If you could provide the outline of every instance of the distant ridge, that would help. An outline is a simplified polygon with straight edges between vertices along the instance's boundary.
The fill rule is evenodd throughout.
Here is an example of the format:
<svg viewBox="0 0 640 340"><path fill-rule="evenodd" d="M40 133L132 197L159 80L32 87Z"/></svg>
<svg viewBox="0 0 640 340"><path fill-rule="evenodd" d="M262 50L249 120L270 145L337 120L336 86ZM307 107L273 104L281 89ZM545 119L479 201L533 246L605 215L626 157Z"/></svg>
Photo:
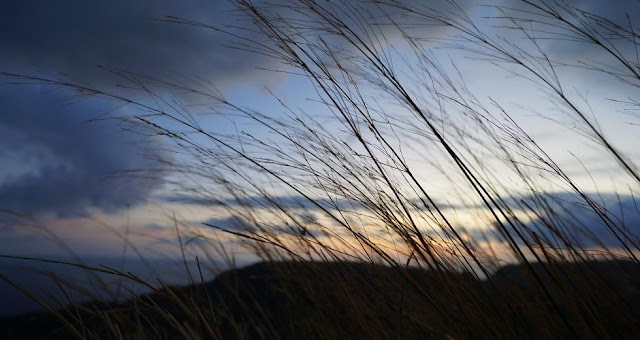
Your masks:
<svg viewBox="0 0 640 340"><path fill-rule="evenodd" d="M406 339L426 337L421 320L445 318L468 320L465 299L483 299L484 303L503 315L505 322L513 323L521 332L512 336L535 337L537 330L529 328L527 319L542 317L549 312L549 306L527 268L520 265L511 265L501 268L486 280L477 280L471 274L430 271L413 268L397 270L387 266L350 262L333 263L319 262L264 262L221 273L215 280L199 285L171 288L172 292L186 304L194 303L203 310L212 310L215 314L218 328L225 337L271 338L274 333L283 338L302 338L313 335L329 338L382 338L399 333L400 326ZM640 317L640 265L630 262L593 262L558 265L562 273L535 262L533 268L564 309L563 299L585 299L585 312L596 313L613 336L628 337L637 336ZM172 314L179 323L189 323L189 315L173 301L167 298L164 290L121 304L90 303L82 305L90 310L107 312L122 322L123 332L127 332L128 322L137 318L132 311L134 304L144 316L149 330L159 330L169 338L180 337L153 309L143 306L150 301L163 311ZM36 313L23 316L0 319L0 336L4 339L54 339L67 338L72 336L55 317L45 313ZM87 311L80 312L84 325L94 330L104 327L100 318ZM540 304L540 315L518 315L520 308L518 301ZM602 287L597 292L590 288L591 295L583 290L587 287ZM500 333L499 325L491 325L496 334ZM433 334L446 336L435 329ZM210 307L206 295L213 303ZM506 295L509 300L500 300ZM261 320L257 325L253 320Z"/></svg>

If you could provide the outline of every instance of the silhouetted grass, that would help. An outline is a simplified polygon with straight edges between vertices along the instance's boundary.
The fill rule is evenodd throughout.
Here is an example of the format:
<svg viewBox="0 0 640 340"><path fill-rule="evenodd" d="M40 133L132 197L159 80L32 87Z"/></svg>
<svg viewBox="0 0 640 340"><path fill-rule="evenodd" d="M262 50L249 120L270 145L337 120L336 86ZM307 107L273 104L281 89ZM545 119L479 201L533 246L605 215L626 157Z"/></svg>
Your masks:
<svg viewBox="0 0 640 340"><path fill-rule="evenodd" d="M635 89L640 83L640 65L637 59L637 31L632 22L621 24L563 2L522 0L515 8L495 7L489 24L479 24L454 2L415 4L395 0L318 2L304 0L259 4L237 0L238 15L252 24L243 28L221 28L173 17L162 20L221 31L233 38L232 46L280 60L283 71L307 80L316 94L306 110L273 94L282 112L262 112L227 99L209 83L200 80L160 79L114 70L125 83L112 89L97 88L63 77L39 77L3 74L18 82L27 81L74 90L80 96L96 96L117 101L134 113L117 117L133 131L166 138L168 147L179 155L174 161L163 160L174 176L169 180L173 189L208 203L202 206L233 217L234 226L208 221L199 229L182 230L174 219L185 266L187 247L199 247L212 258L232 259L224 245L235 241L263 260L262 264L221 274L215 281L175 289L144 282L132 274L90 267L147 286L156 293L121 304L77 305L52 312L68 335L84 338L304 338L632 338L638 336L638 226L628 225L578 184L500 102L500 98L479 99L465 83L465 73L432 48L433 40L416 36L416 26L453 33L437 43L452 53L485 60L539 86L558 111L544 114L570 123L575 131L600 147L604 157L615 159L633 197L640 183L636 165L613 145L599 126L598 112L591 112L569 92L558 69L571 66L618 81L620 87ZM564 191L595 218L616 244L605 243L547 188ZM575 42L604 60L554 60L546 40ZM206 118L195 113L204 107L216 117L230 117L256 130L222 134L204 123ZM464 212L486 228L476 234L457 217ZM145 176L157 174L153 171L132 169L131 174ZM630 98L628 104L636 108L638 102Z"/></svg>

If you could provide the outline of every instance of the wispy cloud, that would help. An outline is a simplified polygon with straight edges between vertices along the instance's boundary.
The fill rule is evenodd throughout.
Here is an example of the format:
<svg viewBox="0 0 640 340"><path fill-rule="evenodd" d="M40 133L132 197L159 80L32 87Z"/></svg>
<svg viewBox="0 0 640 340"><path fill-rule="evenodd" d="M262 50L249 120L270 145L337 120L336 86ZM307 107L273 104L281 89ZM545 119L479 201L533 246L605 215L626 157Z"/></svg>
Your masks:
<svg viewBox="0 0 640 340"><path fill-rule="evenodd" d="M581 198L571 193L546 193L536 197L528 196L510 199L513 210L523 209L528 212L537 211L538 216L528 221L524 221L524 230L529 231L523 235L526 241L532 244L542 242L546 245L561 248L565 247L563 240L568 240L572 246L591 248L597 247L622 248L621 238L629 246L631 241L638 244L640 233L640 203L634 195L599 194L593 193L587 194L590 199L602 209L600 215ZM482 239L485 235L490 237L492 241L502 241L503 237L497 233L482 234L471 231L473 235ZM619 237L614 235L610 229L616 230ZM517 204L522 201L526 206ZM521 238L516 241L523 243Z"/></svg>
<svg viewBox="0 0 640 340"><path fill-rule="evenodd" d="M279 206L288 209L293 209L318 210L322 207L329 209L355 209L363 207L362 203L353 200L341 199L315 198L311 201L303 196L297 195L287 195L270 197L260 196L249 196L237 199L218 199L197 195L165 195L158 198L162 202L213 207L223 206L234 207L254 208Z"/></svg>

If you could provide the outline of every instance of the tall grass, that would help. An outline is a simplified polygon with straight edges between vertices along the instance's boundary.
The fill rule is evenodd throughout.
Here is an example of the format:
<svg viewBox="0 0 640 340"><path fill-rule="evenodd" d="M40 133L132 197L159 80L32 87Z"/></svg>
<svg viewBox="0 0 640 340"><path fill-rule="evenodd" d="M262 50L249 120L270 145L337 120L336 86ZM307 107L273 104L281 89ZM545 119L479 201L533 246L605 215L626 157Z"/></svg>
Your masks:
<svg viewBox="0 0 640 340"><path fill-rule="evenodd" d="M638 264L638 226L628 225L575 180L519 121L496 93L486 100L465 83L465 69L455 64L469 58L508 72L544 91L546 101L556 104L556 112L542 114L570 125L574 132L598 146L603 158L613 159L632 196L637 192L640 176L636 165L608 139L595 112L569 89L562 72L572 67L616 82L622 91L633 91L640 83L637 31L632 21L623 24L559 1L522 1L513 7L492 7L493 17L478 19L467 14L465 7L445 0L440 4L413 4L403 1L292 1L258 4L251 1L236 0L237 15L248 22L247 26L221 28L170 16L161 20L229 33L233 47L279 60L278 72L285 72L315 91L314 99L288 101L272 93L280 111L266 112L229 100L205 80L159 79L116 70L124 83L112 89L94 87L63 77L32 77L5 73L6 78L74 89L79 96L98 96L126 104L128 115L117 117L134 130L165 138L177 157L165 163L173 172L168 181L176 192L204 202L203 207L232 216L232 226L210 221L182 236L209 242L180 242L181 247L200 247L214 258L227 255L225 245L238 243L269 264L283 291L277 298L288 302L286 315L295 317L288 326L249 292L259 288L227 282L237 294L236 300L212 296L205 288L183 295L170 289L152 288L169 302L166 306L143 296L119 312L91 311L104 325L101 330L69 313L63 319L76 336L217 338L224 337L435 337L439 338L604 337L633 336L638 327L628 304L602 274L600 260L628 274L628 262ZM565 192L594 217L614 242L604 243L558 199L558 192ZM556 60L548 41L569 41L599 59L593 62L570 52L570 60ZM201 111L235 120L244 130L237 133L216 133ZM506 263L519 264L524 270L515 281L495 273ZM353 269L351 262L368 263L363 272ZM133 274L111 273L139 282ZM176 333L157 328L159 321ZM630 97L627 104L636 109L637 101ZM638 282L630 280L626 284L636 290Z"/></svg>

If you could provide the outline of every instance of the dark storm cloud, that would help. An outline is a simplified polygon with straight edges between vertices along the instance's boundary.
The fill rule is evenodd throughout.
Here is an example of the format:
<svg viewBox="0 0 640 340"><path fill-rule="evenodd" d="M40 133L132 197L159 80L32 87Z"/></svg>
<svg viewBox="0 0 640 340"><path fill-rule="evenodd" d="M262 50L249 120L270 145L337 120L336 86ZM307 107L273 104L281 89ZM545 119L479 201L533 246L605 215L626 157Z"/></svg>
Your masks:
<svg viewBox="0 0 640 340"><path fill-rule="evenodd" d="M232 39L225 34L208 29L179 24L154 21L170 15L219 27L229 25L244 26L247 22L239 21L233 5L228 1L190 0L183 1L161 0L137 0L90 1L76 0L58 1L36 0L31 1L9 0L3 2L0 12L0 48L3 56L0 62L0 69L7 71L30 72L37 66L49 71L67 73L84 81L103 82L109 75L95 67L96 64L157 76L173 73L188 76L196 76L217 81L242 80L251 74L255 66L264 66L274 61L253 53L244 52L224 47ZM604 1L585 0L575 3L581 8L621 21L626 20L625 11L632 1L624 1L616 6L606 5ZM451 8L446 1L431 1L428 5L447 14ZM471 0L458 1L466 11L481 10ZM423 2L415 0L405 0L410 5L420 6ZM376 7L370 6L371 14L380 17ZM502 5L522 7L516 3L504 1ZM639 17L636 12L632 11L632 20ZM396 12L392 9L384 7L387 11ZM431 26L426 32L434 32Z"/></svg>
<svg viewBox="0 0 640 340"><path fill-rule="evenodd" d="M73 0L60 2L39 0L32 1L10 0L0 4L0 72L33 74L37 67L55 73L66 73L77 81L101 84L111 82L111 75L97 68L96 64L157 76L174 73L222 81L245 76L258 62L259 56L221 47L228 40L225 35L201 28L152 20L170 15L221 26L233 22L233 15L226 11L232 8L227 1L177 1L161 0L127 1L93 1ZM85 215L90 207L109 212L144 202L151 191L161 185L158 180L128 181L105 179L115 171L155 167L153 162L143 158L138 145L145 142L150 149L157 149L157 141L128 133L118 133L119 127L116 121L87 124L81 123L105 110L105 103L94 100L72 105L63 105L57 93L42 95L36 87L1 86L0 92L0 209L37 213L53 213L59 216Z"/></svg>
<svg viewBox="0 0 640 340"><path fill-rule="evenodd" d="M100 82L110 79L108 74L99 70L95 64L155 76L174 74L199 77L220 82L242 80L251 75L256 66L268 66L275 61L257 54L224 47L236 38L210 29L155 20L172 16L221 28L230 26L247 28L248 22L239 15L231 1L219 0L134 0L91 1L79 0L54 1L44 0L9 0L3 1L0 11L0 46L3 56L0 66L2 70L23 73L33 71L35 66L48 71L66 73L83 81ZM300 15L281 6L285 1L270 1L270 12L281 11L290 17ZM376 5L368 5L359 9L379 18L383 16ZM264 38L248 30L232 31L264 43ZM335 11L337 15L356 27L350 11ZM444 10L447 1L430 2L430 6ZM410 4L421 4L420 0L405 0ZM464 7L469 7L470 0L463 0ZM395 12L392 7L385 7L386 12Z"/></svg>
<svg viewBox="0 0 640 340"><path fill-rule="evenodd" d="M6 71L31 72L35 66L49 71L66 73L83 81L100 82L109 75L96 69L96 64L156 76L174 73L187 76L197 76L208 79L227 80L231 77L243 77L253 69L259 56L223 47L229 36L206 29L180 24L153 21L170 15L219 26L234 23L234 14L228 11L233 8L228 1L189 0L185 1L157 0L130 0L96 1L74 0L60 1L38 0L33 1L9 0L0 4L0 49L2 53L0 68Z"/></svg>
<svg viewBox="0 0 640 340"><path fill-rule="evenodd" d="M15 233L15 227L8 225L0 225L0 234L6 234L2 236L4 236L7 234L11 234Z"/></svg>
<svg viewBox="0 0 640 340"><path fill-rule="evenodd" d="M83 123L98 110L93 101L68 105L56 100L56 96L42 94L34 87L13 87L5 86L0 89L0 194L0 209L29 213L54 213L60 216L76 216L86 214L88 208L97 208L109 212L144 202L151 191L162 183L158 180L124 181L120 178L106 178L116 171L156 168L155 161L143 157L141 145L157 150L159 141L135 134L119 133L120 127L116 120L93 123Z"/></svg>

